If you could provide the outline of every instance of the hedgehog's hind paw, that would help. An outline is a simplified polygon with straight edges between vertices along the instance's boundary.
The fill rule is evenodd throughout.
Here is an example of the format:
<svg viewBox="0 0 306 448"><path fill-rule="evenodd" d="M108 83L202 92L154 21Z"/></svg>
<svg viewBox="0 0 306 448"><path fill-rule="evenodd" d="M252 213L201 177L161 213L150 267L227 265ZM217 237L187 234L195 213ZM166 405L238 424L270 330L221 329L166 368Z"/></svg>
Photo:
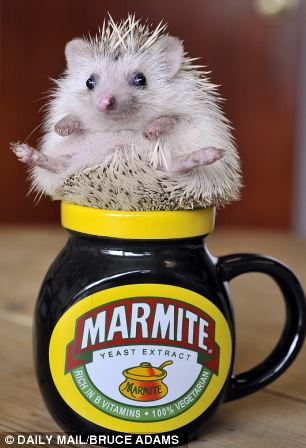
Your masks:
<svg viewBox="0 0 306 448"><path fill-rule="evenodd" d="M183 174L188 172L194 168L202 166L206 166L211 164L223 157L225 151L223 149L219 149L212 147L202 148L189 154L185 156L180 157L174 160L170 169L170 172L179 174Z"/></svg>
<svg viewBox="0 0 306 448"><path fill-rule="evenodd" d="M12 151L15 153L19 161L32 166L37 166L42 168L53 173L58 174L62 172L66 168L66 164L65 162L52 157L48 156L24 143L20 144L21 143L12 143L11 146Z"/></svg>
<svg viewBox="0 0 306 448"><path fill-rule="evenodd" d="M18 159L20 161L26 164L32 165L33 163L33 156L35 149L24 143L16 142L18 143L11 143L10 146L11 150L14 152Z"/></svg>

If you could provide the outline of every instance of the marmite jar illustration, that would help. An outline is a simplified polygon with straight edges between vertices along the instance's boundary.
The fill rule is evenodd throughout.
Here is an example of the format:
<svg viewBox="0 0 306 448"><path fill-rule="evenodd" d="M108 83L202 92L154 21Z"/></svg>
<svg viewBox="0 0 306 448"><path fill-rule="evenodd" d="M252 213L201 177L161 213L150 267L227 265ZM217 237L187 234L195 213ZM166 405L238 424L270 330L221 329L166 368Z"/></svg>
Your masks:
<svg viewBox="0 0 306 448"><path fill-rule="evenodd" d="M165 367L172 364L174 361L166 361L157 368L152 366L150 362L142 362L139 366L127 369L122 372L126 379L120 386L120 392L125 396L133 400L142 401L154 401L160 399L166 395L168 391L168 387L164 384L163 380L167 375Z"/></svg>
<svg viewBox="0 0 306 448"><path fill-rule="evenodd" d="M305 334L305 299L297 278L286 266L271 258L253 254L234 254L218 258L211 256L206 247L205 238L212 232L214 224L214 208L185 211L157 212L109 211L62 203L62 224L69 233L68 241L50 268L42 285L36 308L34 346L37 376L42 395L52 416L65 431L81 433L177 434L182 442L194 438L222 402L240 398L265 386L284 372L300 350ZM248 272L262 272L272 277L278 285L286 306L286 318L283 331L274 350L262 363L250 370L239 374L232 373L235 354L235 330L229 293L228 282L235 277Z"/></svg>

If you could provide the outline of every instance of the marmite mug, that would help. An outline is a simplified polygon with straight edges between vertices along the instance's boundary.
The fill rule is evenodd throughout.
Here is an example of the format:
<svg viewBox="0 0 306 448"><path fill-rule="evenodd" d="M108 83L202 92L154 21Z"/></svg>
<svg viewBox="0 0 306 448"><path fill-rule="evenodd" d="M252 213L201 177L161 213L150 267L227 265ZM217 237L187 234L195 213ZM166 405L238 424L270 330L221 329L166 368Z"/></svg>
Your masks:
<svg viewBox="0 0 306 448"><path fill-rule="evenodd" d="M52 416L65 431L81 433L177 434L190 440L203 428L220 403L240 398L256 391L277 378L287 369L301 348L305 334L305 298L299 282L289 269L274 259L254 254L235 254L218 258L211 256L203 240L214 228L214 208L185 211L133 212L102 210L62 203L62 223L70 235L66 245L53 263L43 283L35 311L35 355L37 376L42 394ZM244 373L233 374L235 331L227 283L236 276L249 272L262 272L273 278L279 287L286 305L286 317L283 332L273 352L259 365Z"/></svg>

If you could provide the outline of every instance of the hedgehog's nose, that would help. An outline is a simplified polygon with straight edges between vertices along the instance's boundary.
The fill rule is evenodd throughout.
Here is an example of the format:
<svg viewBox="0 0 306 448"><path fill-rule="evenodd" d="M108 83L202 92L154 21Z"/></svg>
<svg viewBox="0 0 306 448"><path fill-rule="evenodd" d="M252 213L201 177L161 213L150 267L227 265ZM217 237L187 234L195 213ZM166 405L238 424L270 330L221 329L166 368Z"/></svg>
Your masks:
<svg viewBox="0 0 306 448"><path fill-rule="evenodd" d="M106 111L114 109L116 103L115 98L114 96L100 96L96 102L96 107L99 112L106 112Z"/></svg>

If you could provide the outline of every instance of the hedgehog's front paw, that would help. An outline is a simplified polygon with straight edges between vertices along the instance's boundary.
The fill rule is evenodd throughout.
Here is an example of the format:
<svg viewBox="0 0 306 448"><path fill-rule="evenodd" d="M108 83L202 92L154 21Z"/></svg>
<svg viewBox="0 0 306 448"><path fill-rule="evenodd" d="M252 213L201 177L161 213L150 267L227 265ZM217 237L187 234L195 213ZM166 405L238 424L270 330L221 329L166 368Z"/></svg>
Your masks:
<svg viewBox="0 0 306 448"><path fill-rule="evenodd" d="M189 154L185 156L180 157L174 160L172 164L171 171L173 173L179 173L184 174L195 168L212 164L218 160L223 157L225 150L212 147L202 148Z"/></svg>
<svg viewBox="0 0 306 448"><path fill-rule="evenodd" d="M144 137L148 140L153 141L151 140L156 140L163 134L163 130L161 126L160 125L156 125L153 123L147 126L143 134Z"/></svg>
<svg viewBox="0 0 306 448"><path fill-rule="evenodd" d="M69 135L75 132L80 130L80 120L72 115L68 115L57 122L54 127L56 133L61 136L64 137Z"/></svg>
<svg viewBox="0 0 306 448"><path fill-rule="evenodd" d="M32 164L33 162L33 155L35 150L31 147L28 145L24 143L20 144L21 143L11 143L11 149L16 155L19 161L20 161L26 164Z"/></svg>
<svg viewBox="0 0 306 448"><path fill-rule="evenodd" d="M175 117L169 116L164 116L158 118L147 125L143 134L144 137L149 140L156 140L162 135L172 130L176 124L179 118Z"/></svg>

